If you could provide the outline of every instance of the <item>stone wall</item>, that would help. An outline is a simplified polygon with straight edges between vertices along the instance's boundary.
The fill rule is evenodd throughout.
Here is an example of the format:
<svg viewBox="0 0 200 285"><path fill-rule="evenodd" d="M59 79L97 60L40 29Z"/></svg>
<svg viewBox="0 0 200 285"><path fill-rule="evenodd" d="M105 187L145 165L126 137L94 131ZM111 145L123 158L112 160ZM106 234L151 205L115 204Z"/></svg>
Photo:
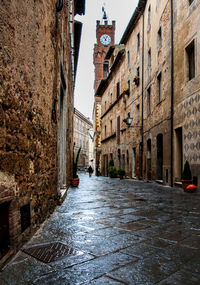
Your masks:
<svg viewBox="0 0 200 285"><path fill-rule="evenodd" d="M72 137L73 117L73 89L71 69L71 57L69 31L68 23L69 13L67 4L65 4L61 12L56 12L56 0L25 1L9 0L0 2L0 58L1 62L0 71L0 178L0 204L9 199L12 205L9 216L10 240L11 246L20 241L24 235L45 219L53 211L59 200L58 182L59 170L59 153L60 105L60 88L63 83L61 79L61 64L67 87L65 94L65 113L66 127L68 134L66 159L67 163L66 172L68 185L71 172L71 162L73 141ZM30 205L30 212L31 226L22 233L20 210L26 204ZM12 195L8 193L12 188Z"/></svg>
<svg viewBox="0 0 200 285"><path fill-rule="evenodd" d="M171 170L170 162L171 154L171 139L170 135L171 127L171 57L170 41L171 39L170 22L170 0L156 2L148 0L144 14L144 73L144 161L143 165L144 177L162 181L166 184L170 184ZM158 78L160 74L161 84L160 95L158 89ZM158 44L158 32L160 28L161 34L161 40ZM149 63L148 53L151 49L151 63ZM148 102L148 93L150 89L150 102ZM148 149L148 140L151 145L151 149ZM156 143L160 136L160 143ZM150 110L148 110L148 105L150 105Z"/></svg>

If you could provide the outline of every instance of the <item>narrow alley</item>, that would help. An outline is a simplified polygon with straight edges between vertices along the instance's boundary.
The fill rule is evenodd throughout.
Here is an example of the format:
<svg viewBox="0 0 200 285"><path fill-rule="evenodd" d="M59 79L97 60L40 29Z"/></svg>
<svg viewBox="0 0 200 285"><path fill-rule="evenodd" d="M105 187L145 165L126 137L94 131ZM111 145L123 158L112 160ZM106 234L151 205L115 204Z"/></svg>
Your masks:
<svg viewBox="0 0 200 285"><path fill-rule="evenodd" d="M70 188L63 204L59 206L49 219L45 221L33 237L18 253L3 270L0 274L0 285L45 284L51 284L55 285L64 284L137 284L142 285L149 284L178 284L191 285L200 283L200 193L186 193L180 188L172 188L153 183L129 179L109 178L93 176L89 178L88 174L80 174L80 184L78 188Z"/></svg>

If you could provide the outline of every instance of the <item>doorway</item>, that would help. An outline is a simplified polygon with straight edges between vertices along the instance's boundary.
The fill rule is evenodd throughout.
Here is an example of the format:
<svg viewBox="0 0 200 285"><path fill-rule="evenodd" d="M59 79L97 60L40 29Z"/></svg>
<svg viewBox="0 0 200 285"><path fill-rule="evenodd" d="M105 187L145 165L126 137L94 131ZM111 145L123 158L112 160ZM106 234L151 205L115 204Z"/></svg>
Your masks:
<svg viewBox="0 0 200 285"><path fill-rule="evenodd" d="M157 139L157 179L159 180L163 180L163 136L162 134L158 134Z"/></svg>
<svg viewBox="0 0 200 285"><path fill-rule="evenodd" d="M106 155L108 154L104 155L103 159L104 157L103 161L104 159L104 171L103 169L104 174L103 172L104 176L106 176L107 178L108 174L108 155Z"/></svg>
<svg viewBox="0 0 200 285"><path fill-rule="evenodd" d="M136 148L133 148L132 151L132 178L136 177Z"/></svg>
<svg viewBox="0 0 200 285"><path fill-rule="evenodd" d="M9 208L10 202L6 202L1 204L0 205L0 241L0 260L9 250L10 237L9 234Z"/></svg>
<svg viewBox="0 0 200 285"><path fill-rule="evenodd" d="M179 179L177 180L181 180L181 176L183 168L183 148L182 131L182 127L180 127L175 130L175 149L176 147L175 156L175 177Z"/></svg>
<svg viewBox="0 0 200 285"><path fill-rule="evenodd" d="M152 179L152 175L151 162L151 139L148 139L147 142L147 179L150 180Z"/></svg>

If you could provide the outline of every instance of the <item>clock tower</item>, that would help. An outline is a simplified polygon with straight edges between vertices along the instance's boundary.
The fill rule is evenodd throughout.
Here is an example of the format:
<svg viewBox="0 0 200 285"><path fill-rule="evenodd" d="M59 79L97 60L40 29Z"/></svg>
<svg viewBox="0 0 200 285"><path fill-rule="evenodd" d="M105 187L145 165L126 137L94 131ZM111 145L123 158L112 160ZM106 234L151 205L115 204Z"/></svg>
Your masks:
<svg viewBox="0 0 200 285"><path fill-rule="evenodd" d="M93 118L94 122L93 127L94 125L94 157L95 175L99 175L101 167L101 99L96 92L101 81L103 79L107 77L109 70L108 63L104 62L105 56L110 46L114 45L115 39L115 20L110 25L107 17L104 6L102 9L103 13L103 17L101 23L98 20L96 23L96 38L97 42L94 46L94 52L93 59L95 76L94 83L94 95L95 93L94 99Z"/></svg>
<svg viewBox="0 0 200 285"><path fill-rule="evenodd" d="M94 92L95 90L95 93L101 80L105 77L104 68L104 59L107 52L109 48L109 46L114 45L115 29L115 21L112 21L111 25L110 23L109 25L106 14L103 7L103 9L104 13L102 23L99 22L101 21L97 21L96 28L96 36L97 42L94 46L94 52L93 61L95 69Z"/></svg>

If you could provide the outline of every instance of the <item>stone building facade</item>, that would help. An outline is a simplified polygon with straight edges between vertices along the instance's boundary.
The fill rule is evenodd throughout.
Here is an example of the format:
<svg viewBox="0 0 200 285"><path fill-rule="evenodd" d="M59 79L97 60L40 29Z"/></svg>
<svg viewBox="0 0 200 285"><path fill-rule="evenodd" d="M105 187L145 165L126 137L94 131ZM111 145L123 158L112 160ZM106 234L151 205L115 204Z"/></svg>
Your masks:
<svg viewBox="0 0 200 285"><path fill-rule="evenodd" d="M109 49L105 57L109 62L109 73L106 79L101 81L96 93L101 99L101 118L102 122L101 135L101 154L102 164L101 171L103 175L108 175L109 160L113 158L116 168L125 168L127 176L152 180L168 185L180 184L182 171L186 158L190 163L195 184L199 184L199 135L198 131L199 115L198 109L200 80L199 75L199 36L198 27L200 11L199 1L187 1L181 2L165 0L160 1L146 0L140 0L126 29L119 44Z"/></svg>
<svg viewBox="0 0 200 285"><path fill-rule="evenodd" d="M73 133L74 139L74 149L75 157L78 150L81 146L81 151L79 156L78 167L81 170L83 170L93 163L93 141L92 137L93 138L91 133L93 129L93 125L89 118L87 118L79 111L75 108L74 109L74 135Z"/></svg>
<svg viewBox="0 0 200 285"><path fill-rule="evenodd" d="M170 184L171 180L171 146L171 74L171 53L170 44L171 40L170 17L170 1L166 0L161 1L147 1L146 8L144 12L144 57L143 74L144 78L143 85L143 162L143 176L149 179L161 181L166 184Z"/></svg>
<svg viewBox="0 0 200 285"><path fill-rule="evenodd" d="M191 1L174 1L174 32L173 30L174 38L174 163L174 177L175 181L180 181L181 174L184 163L187 159L190 162L191 170L195 181L200 185L200 33L199 29L200 19L200 1L195 0Z"/></svg>
<svg viewBox="0 0 200 285"><path fill-rule="evenodd" d="M76 63L78 56L78 49L82 24L73 20L75 14L84 14L85 5L84 1L43 0L39 1L1 1L0 8L0 56L1 60L0 73L0 179L0 259L2 264L23 242L36 228L55 208L68 186L72 171L73 133L73 93Z"/></svg>
<svg viewBox="0 0 200 285"><path fill-rule="evenodd" d="M115 40L115 21L109 24L106 13L104 12L103 18L101 23L97 20L96 29L96 36L97 42L94 46L93 62L95 69L94 92L95 93L94 98L93 118L94 124L94 162L95 174L98 176L101 168L101 99L96 92L99 85L102 79L107 77L108 69L108 62L104 60L106 53L108 50L109 46L113 45Z"/></svg>

